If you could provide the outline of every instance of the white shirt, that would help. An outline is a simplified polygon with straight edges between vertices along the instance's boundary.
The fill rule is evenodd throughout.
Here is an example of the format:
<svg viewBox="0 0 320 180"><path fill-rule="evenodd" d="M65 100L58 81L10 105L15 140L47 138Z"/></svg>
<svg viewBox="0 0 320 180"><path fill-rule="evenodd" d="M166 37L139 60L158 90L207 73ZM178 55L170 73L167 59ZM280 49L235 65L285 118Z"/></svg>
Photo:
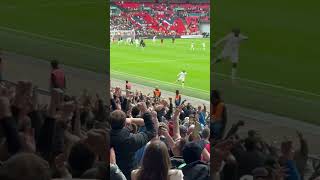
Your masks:
<svg viewBox="0 0 320 180"><path fill-rule="evenodd" d="M179 78L185 78L187 74L187 72L181 72L178 74Z"/></svg>
<svg viewBox="0 0 320 180"><path fill-rule="evenodd" d="M174 169L170 169L168 173L169 177L170 180L183 180L183 174L181 170ZM134 170L131 173L131 179L133 180L137 180L137 177L138 169Z"/></svg>
<svg viewBox="0 0 320 180"><path fill-rule="evenodd" d="M249 38L245 36L241 34L240 33L238 37L235 36L234 33L231 33L229 34L219 41L216 43L218 44L222 42L225 42L224 47L224 51L226 51L230 53L235 52L233 53L238 52L238 51L241 41L248 39Z"/></svg>

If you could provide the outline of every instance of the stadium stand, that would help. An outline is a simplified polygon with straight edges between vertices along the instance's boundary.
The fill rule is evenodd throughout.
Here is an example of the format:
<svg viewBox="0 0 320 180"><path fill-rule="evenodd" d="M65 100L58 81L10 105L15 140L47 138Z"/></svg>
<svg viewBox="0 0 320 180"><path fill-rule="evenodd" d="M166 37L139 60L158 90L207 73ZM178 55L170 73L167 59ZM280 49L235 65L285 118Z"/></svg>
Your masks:
<svg viewBox="0 0 320 180"><path fill-rule="evenodd" d="M294 147L291 141L283 141L280 147L275 147L260 136L257 129L249 130L247 136L240 137L237 133L245 123L241 121L235 124L227 131L228 118L226 114L226 106L218 92L212 93L210 129L208 127L209 123L208 116L203 107L198 109L189 104L182 105L167 99L161 99L155 102L152 95L123 91L117 87L108 91L112 98L110 107L105 105L99 96L94 97L84 92L82 96L75 98L67 95L62 99L59 91L50 91L39 89L31 82L20 81L16 84L2 80L0 87L0 136L1 140L0 149L0 179L21 180L35 180L39 179L43 180L55 178L66 179L74 178L105 179L109 176L105 162L107 153L110 148L110 171L111 179L126 179L121 171L129 173L123 162L133 162L131 168L138 172L142 168L151 166L148 172L152 175L159 171L158 163L165 163L165 159L152 159L160 156L169 158L172 166L168 163L169 174L175 174L178 179L183 175L185 179L195 179L206 176L202 179L207 179L208 159L211 157L211 179L219 180L248 179L260 178L273 180L284 179L294 180L305 179L316 180L320 175L320 158L309 155L309 146L303 134L297 133L297 138L300 143L300 147ZM136 151L132 151L133 142L124 140L130 137L136 137L144 141L137 141ZM166 151L152 151L155 146L159 146ZM107 120L109 107L111 111L111 124ZM44 104L38 104L41 98L49 100ZM307 171L306 164L312 164L312 170ZM69 103L77 98L78 104ZM118 126L119 119L126 123ZM211 146L207 143L211 133ZM127 133L124 137L118 132ZM207 153L214 149L211 156ZM119 152L117 148L124 146ZM126 161L131 157L133 161ZM142 156L148 151L148 155ZM108 141L110 135L111 143ZM198 171L199 167L204 169ZM128 148L123 144L127 143ZM118 127L122 127L121 132ZM131 87L127 89L135 89Z"/></svg>
<svg viewBox="0 0 320 180"><path fill-rule="evenodd" d="M77 118L73 117L70 122L59 117L63 111L66 118L72 110L76 110L64 103L57 112L49 111L52 107L57 105L60 99L57 93L35 88L32 91L33 96L27 96L30 92L30 82L20 82L16 84L2 80L0 95L0 128L2 142L0 149L1 166L0 171L0 179L7 179L9 175L11 179L42 179L79 177L90 179L104 179L109 176L104 168L103 162L95 161L92 169L93 156L98 156L103 161L107 148L117 151L110 154L111 179L125 179L119 168L122 160L128 157L118 157L130 152L130 148L125 148L123 153L119 153L115 147L108 147L108 132L101 129L111 129L111 144L116 133L113 125L108 124L107 117L102 112L107 112L107 106L103 107L101 103L84 92L82 97L78 97L80 104L80 116L76 113ZM215 129L224 126L216 126L215 123L220 122L229 123L223 113L225 106L220 96L213 93L212 97L216 97L217 101L212 102L210 126L212 132L211 139L211 147L206 144L205 149L209 152L212 147L211 164L211 179L220 180L238 179L242 176L253 180L252 176L275 180L282 179L304 179L298 176L304 176L307 162L312 164L313 169L307 179L314 180L320 175L319 158L308 155L308 144L302 134L297 134L301 146L295 149L290 141L284 141L279 148L265 142L256 130L249 131L246 137L238 137L237 132L244 124L240 122L232 125L231 129L222 131ZM119 88L115 88L110 91L113 98L111 100L112 120L118 119L117 114L124 114L126 130L138 136L144 133L148 134L148 129L152 129L150 134L144 137L148 140L141 144L142 148L135 152L133 162L144 162L144 158L151 158L142 156L145 147L150 150L151 146L143 147L149 143L164 147L162 143L155 139L160 139L167 145L172 166L170 173L182 171L183 176L193 176L187 173L197 171L189 170L190 164L200 167L209 167L200 160L208 161L206 155L198 156L197 163L185 163L193 160L189 158L194 156L207 140L198 142L199 137L193 137L197 128L189 124L192 111L199 112L196 108L181 106L177 108L169 101L160 100L153 104L153 97L138 93L127 93ZM209 138L208 120L206 116L205 127L201 126L200 134L202 140ZM49 99L47 104L37 104L36 96ZM169 140L180 136L183 137L187 134L191 136L175 141ZM67 151L68 157L64 157L59 153ZM155 158L161 154L151 153L151 157ZM146 125L148 121L154 122L152 126ZM198 171L200 175L206 175L203 171ZM221 132L223 136L218 137L217 132ZM64 101L69 102L67 95ZM195 120L199 123L199 115ZM81 124L79 135L79 126L75 124ZM80 175L83 170L87 172ZM100 173L100 178L95 175ZM66 162L66 168L62 162ZM139 169L139 165L133 169ZM22 173L28 171L27 175Z"/></svg>
<svg viewBox="0 0 320 180"><path fill-rule="evenodd" d="M197 35L201 34L199 28L200 22L209 22L210 20L209 11L210 13L210 6L209 1L161 1L113 1L111 4L111 16L112 16L110 24L112 29L123 30L132 30L132 28L137 31L137 35L144 36L164 35L165 36L174 34L178 36L183 35ZM118 19L123 19L119 22ZM128 29L123 29L124 26ZM117 27L121 26L121 28Z"/></svg>

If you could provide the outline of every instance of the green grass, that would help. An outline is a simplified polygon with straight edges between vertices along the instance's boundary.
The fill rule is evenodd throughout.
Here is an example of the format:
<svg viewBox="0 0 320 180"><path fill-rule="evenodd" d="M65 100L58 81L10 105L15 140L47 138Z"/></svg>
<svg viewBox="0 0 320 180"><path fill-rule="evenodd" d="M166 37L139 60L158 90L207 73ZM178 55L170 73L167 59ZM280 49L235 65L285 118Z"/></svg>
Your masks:
<svg viewBox="0 0 320 180"><path fill-rule="evenodd" d="M240 61L238 71L240 79L236 85L231 85L230 80L223 75L229 75L231 70L231 65L228 61L215 66L214 70L216 74L214 80L215 88L222 89L226 100L231 103L302 120L314 123L319 124L320 110L320 85L318 82L320 61L318 59L320 52L317 48L319 39L320 25L316 23L320 14L317 8L320 4L320 2L314 1L307 3L301 3L301 1L278 1L274 0L264 1L256 1L252 0L240 1L224 0L213 3L214 11L213 20L213 33L214 41L220 38L230 31L233 27L237 27L241 28L243 34L248 36L249 40L243 43L240 50ZM213 53L220 53L219 49ZM257 82L262 82L266 84L257 84ZM244 79L252 80L250 82Z"/></svg>
<svg viewBox="0 0 320 180"><path fill-rule="evenodd" d="M65 64L87 69L98 72L106 72L107 62L106 51L108 27L107 19L108 17L108 6L105 0L57 0L53 1L47 0L31 0L27 1L15 0L0 0L0 10L1 14L0 19L0 48L6 50L41 58L48 60L54 58L59 60Z"/></svg>
<svg viewBox="0 0 320 180"><path fill-rule="evenodd" d="M143 50L134 46L129 46L129 45L113 43L110 49L111 71L111 77L123 79L153 87L158 86L162 89L168 90L173 92L177 89L181 90L183 94L204 99L209 101L210 79L209 75L210 73L209 65L210 55L209 39L199 39L193 40L187 39L177 39L174 45L170 39L165 40L163 45L161 45L159 39L155 44L150 40L146 40L146 48ZM185 70L188 72L185 83L185 88L181 88L181 84L176 84L177 75L181 70ZM194 41L196 49L194 52L190 50L192 40ZM207 47L205 51L201 50L202 47L201 42L205 42Z"/></svg>

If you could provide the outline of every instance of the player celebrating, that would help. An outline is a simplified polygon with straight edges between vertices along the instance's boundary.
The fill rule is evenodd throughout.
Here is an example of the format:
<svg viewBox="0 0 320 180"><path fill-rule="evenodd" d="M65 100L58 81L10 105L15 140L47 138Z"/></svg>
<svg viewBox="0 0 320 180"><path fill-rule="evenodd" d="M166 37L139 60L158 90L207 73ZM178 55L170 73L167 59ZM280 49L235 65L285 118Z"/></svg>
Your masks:
<svg viewBox="0 0 320 180"><path fill-rule="evenodd" d="M194 51L195 50L195 46L193 41L192 40L191 46L191 50Z"/></svg>
<svg viewBox="0 0 320 180"><path fill-rule="evenodd" d="M224 43L224 47L221 53L217 58L217 59L214 63L214 64L218 63L222 60L227 58L231 58L230 59L232 63L232 69L231 76L232 80L235 80L236 77L237 67L239 56L239 47L241 42L248 39L249 38L241 34L240 33L240 29L237 28L233 29L231 33L230 33L226 36L218 41L214 46L214 49L222 43Z"/></svg>
<svg viewBox="0 0 320 180"><path fill-rule="evenodd" d="M184 87L184 84L185 78L187 74L188 73L184 70L177 75L178 79L177 78L176 82L181 82L182 83L182 87Z"/></svg>

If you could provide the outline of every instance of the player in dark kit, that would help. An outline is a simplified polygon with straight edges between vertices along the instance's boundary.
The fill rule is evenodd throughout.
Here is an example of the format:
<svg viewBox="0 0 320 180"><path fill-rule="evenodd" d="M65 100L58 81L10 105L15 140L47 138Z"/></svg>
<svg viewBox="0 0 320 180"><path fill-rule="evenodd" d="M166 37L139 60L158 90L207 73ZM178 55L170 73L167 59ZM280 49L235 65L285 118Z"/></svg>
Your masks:
<svg viewBox="0 0 320 180"><path fill-rule="evenodd" d="M161 44L163 44L164 40L162 36L161 39Z"/></svg>
<svg viewBox="0 0 320 180"><path fill-rule="evenodd" d="M145 43L142 38L140 42L140 47L144 47L143 48L145 47Z"/></svg>
<svg viewBox="0 0 320 180"><path fill-rule="evenodd" d="M172 38L172 42L174 45L175 41L175 34Z"/></svg>

